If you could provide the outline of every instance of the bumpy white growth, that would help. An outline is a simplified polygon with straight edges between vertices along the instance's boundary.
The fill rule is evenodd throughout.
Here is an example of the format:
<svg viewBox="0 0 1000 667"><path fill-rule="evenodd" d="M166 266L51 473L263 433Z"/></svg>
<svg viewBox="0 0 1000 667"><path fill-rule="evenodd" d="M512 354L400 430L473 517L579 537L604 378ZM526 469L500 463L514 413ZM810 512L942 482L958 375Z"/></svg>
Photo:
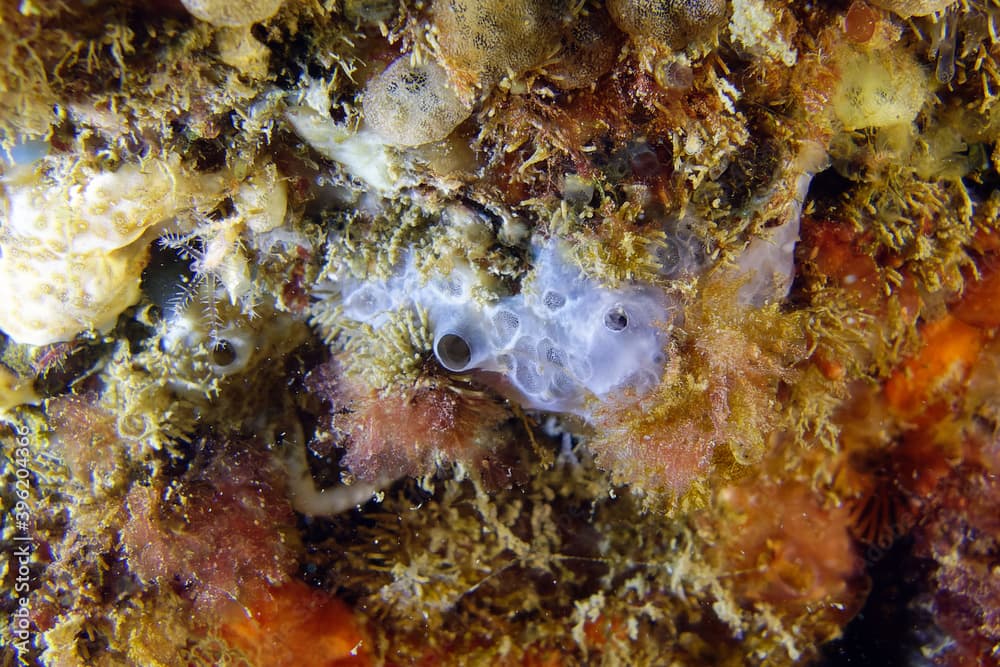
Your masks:
<svg viewBox="0 0 1000 667"><path fill-rule="evenodd" d="M273 164L269 164L248 177L233 196L233 204L236 211L248 229L257 234L272 231L283 224L287 210L287 185Z"/></svg>
<svg viewBox="0 0 1000 667"><path fill-rule="evenodd" d="M377 192L387 193L397 188L397 177L402 174L390 156L386 142L372 130L363 129L356 132L342 124L334 123L332 119L308 107L302 106L288 109L286 116L298 135L322 155L339 163L349 175L363 182Z"/></svg>
<svg viewBox="0 0 1000 667"><path fill-rule="evenodd" d="M247 178L233 195L232 199L235 215L195 231L203 240L204 249L194 267L198 273L214 275L225 289L231 304L241 303L248 306L252 303L253 285L249 258L242 248L242 240L248 230L254 234L262 234L276 229L284 222L287 206L287 188L273 164Z"/></svg>
<svg viewBox="0 0 1000 667"><path fill-rule="evenodd" d="M366 88L363 105L366 122L390 144L403 147L415 146L444 139L471 113L470 106L461 99L450 82L446 70L430 59L414 65L409 56L402 56L369 82Z"/></svg>
<svg viewBox="0 0 1000 667"><path fill-rule="evenodd" d="M443 367L455 373L486 371L502 379L499 387L528 408L587 415L587 398L605 399L624 391L646 392L657 384L665 361L666 330L673 317L673 302L661 291L648 286L630 285L611 291L584 277L578 269L566 262L560 247L552 243L535 245L533 274L526 279L519 294L484 304L474 296L479 286L472 270L460 265L448 275L423 282L410 259L388 281L346 281L341 287L344 317L379 327L398 309L419 307L426 312L434 334L434 353Z"/></svg>
<svg viewBox="0 0 1000 667"><path fill-rule="evenodd" d="M0 238L0 292L8 296L0 301L0 328L18 342L41 345L67 340L88 329L106 330L112 326L121 312L139 300L141 271L145 267L148 244L165 222L184 209L195 206L195 192L218 190L218 185L183 175L175 162L152 160L142 166L126 165L116 171L77 176L68 164L56 164L49 176L42 176L34 165L19 168L3 179L0 200L5 210Z"/></svg>
<svg viewBox="0 0 1000 667"><path fill-rule="evenodd" d="M371 129L363 128L359 130L346 123L337 123L329 116L330 98L333 81L319 80L311 81L290 105L286 117L298 135L322 155L341 164L346 172L379 193L388 193L399 187L403 175L384 139Z"/></svg>
<svg viewBox="0 0 1000 667"><path fill-rule="evenodd" d="M732 0L732 14L728 28L732 41L751 53L762 55L781 62L790 68L797 62L797 51L789 45L780 31L775 29L776 17L764 0Z"/></svg>

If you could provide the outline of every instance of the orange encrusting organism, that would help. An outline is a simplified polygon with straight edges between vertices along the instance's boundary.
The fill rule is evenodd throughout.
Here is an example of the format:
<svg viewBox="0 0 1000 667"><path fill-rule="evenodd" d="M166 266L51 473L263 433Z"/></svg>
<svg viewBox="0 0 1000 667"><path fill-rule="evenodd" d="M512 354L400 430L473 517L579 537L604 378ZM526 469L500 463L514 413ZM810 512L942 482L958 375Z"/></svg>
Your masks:
<svg viewBox="0 0 1000 667"><path fill-rule="evenodd" d="M257 597L245 608L234 605L222 616L221 636L228 644L248 657L253 665L275 667L365 667L372 664L369 652L369 643L360 624L346 604L334 597L297 580L293 580L278 587L272 588Z"/></svg>
<svg viewBox="0 0 1000 667"><path fill-rule="evenodd" d="M976 245L982 253L975 276L968 276L964 292L950 304L949 313L920 327L920 348L893 369L878 395L872 395L868 404L878 406L858 418L869 421L888 441L881 444L854 437L842 438L848 463L844 479L866 479L851 505L851 532L862 541L886 549L896 538L912 529L940 490L941 484L963 461L967 463L968 449L975 436L964 424L963 413L979 399L968 396L984 363L989 365L995 327L1000 326L1000 308L995 297L1000 291L1000 260L995 254L997 237L984 234Z"/></svg>
<svg viewBox="0 0 1000 667"><path fill-rule="evenodd" d="M892 411L901 418L938 421L931 415L937 415L946 400L954 394L954 389L963 383L984 344L984 336L982 331L949 314L924 326L922 332L923 346L917 354L903 363L889 378L885 385L885 396Z"/></svg>
<svg viewBox="0 0 1000 667"><path fill-rule="evenodd" d="M992 256L982 262L979 267L979 275L978 279L968 282L964 293L960 301L956 303L951 312L956 318L969 325L982 328L995 328L1000 326L1000 257Z"/></svg>

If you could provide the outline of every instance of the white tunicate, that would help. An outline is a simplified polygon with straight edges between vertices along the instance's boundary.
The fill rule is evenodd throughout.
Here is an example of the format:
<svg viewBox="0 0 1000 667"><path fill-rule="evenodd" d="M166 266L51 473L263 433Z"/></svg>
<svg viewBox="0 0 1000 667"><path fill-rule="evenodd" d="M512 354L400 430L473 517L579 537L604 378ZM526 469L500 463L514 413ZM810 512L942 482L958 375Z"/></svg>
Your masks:
<svg viewBox="0 0 1000 667"><path fill-rule="evenodd" d="M364 285L345 299L344 304L345 309L349 309L360 317L368 319L385 312L391 307L391 299L384 289L377 285Z"/></svg>
<svg viewBox="0 0 1000 667"><path fill-rule="evenodd" d="M388 143L402 147L416 146L444 139L464 120L470 115L471 109L459 96L450 82L446 70L430 59L414 65L409 56L402 56L369 82L365 90L363 108L366 121Z"/></svg>
<svg viewBox="0 0 1000 667"><path fill-rule="evenodd" d="M822 147L815 144L805 143L784 177L791 183L792 196L786 204L783 222L766 230L762 236L753 239L737 259L733 278L743 282L738 293L738 300L745 305L758 306L783 299L787 296L793 282L795 267L795 250L800 231L802 210L813 175L828 165L828 157Z"/></svg>
<svg viewBox="0 0 1000 667"><path fill-rule="evenodd" d="M336 124L327 112L321 113L307 106L293 106L286 113L286 117L297 134L322 155L340 164L346 173L368 186L373 192L387 193L399 188L405 181L394 165L390 155L390 150L384 139L376 132L369 128L354 129L346 123Z"/></svg>
<svg viewBox="0 0 1000 667"><path fill-rule="evenodd" d="M446 369L453 372L461 372L466 370L471 366L472 352L472 343L460 332L449 330L438 336L434 344L434 351L437 358Z"/></svg>
<svg viewBox="0 0 1000 667"><path fill-rule="evenodd" d="M459 263L451 274L427 280L421 278L411 255L390 279L383 281L344 280L341 284L343 317L377 327L383 325L394 311L409 308L425 311L434 335L433 352L441 366L452 373L483 371L490 377L502 377L497 387L527 408L586 415L588 399L605 400L624 392L644 393L655 386L664 367L668 325L674 320L675 302L661 290L647 285L624 285L611 290L590 279L565 259L557 243L539 243L534 246L534 271L524 280L520 293L486 302L471 296L478 285L475 272Z"/></svg>

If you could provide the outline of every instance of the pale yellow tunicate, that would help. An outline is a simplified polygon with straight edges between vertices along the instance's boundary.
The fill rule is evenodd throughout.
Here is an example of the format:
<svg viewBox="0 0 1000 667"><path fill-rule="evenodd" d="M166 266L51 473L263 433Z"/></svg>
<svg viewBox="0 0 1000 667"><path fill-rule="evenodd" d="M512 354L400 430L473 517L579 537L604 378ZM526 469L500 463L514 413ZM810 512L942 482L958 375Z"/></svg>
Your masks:
<svg viewBox="0 0 1000 667"><path fill-rule="evenodd" d="M706 33L720 23L726 14L726 4L724 0L610 0L606 3L613 20L620 29L634 38L649 38L662 43L673 49L682 49L692 40Z"/></svg>
<svg viewBox="0 0 1000 667"><path fill-rule="evenodd" d="M927 75L909 52L894 50L863 52L845 47L840 53L837 62L842 75L833 95L833 107L835 114L846 130L865 128L880 128L914 121L929 94Z"/></svg>
<svg viewBox="0 0 1000 667"><path fill-rule="evenodd" d="M41 166L29 165L16 170L0 181L0 204L4 213L0 235L0 293L9 295L0 301L0 328L17 342L40 345L69 340L84 330L109 330L121 312L139 300L141 273L146 263L149 243L180 210L193 207L205 185L200 177L186 176L175 162L150 160L142 166L126 165L113 172L87 173L65 161L49 160L44 174ZM219 192L218 178L207 189Z"/></svg>
<svg viewBox="0 0 1000 667"><path fill-rule="evenodd" d="M445 70L434 61L428 60L419 64L413 64L408 56L402 56L370 81L366 87L363 108L367 123L390 144L404 147L415 146L446 138L471 112L471 107L462 100L452 85Z"/></svg>
<svg viewBox="0 0 1000 667"><path fill-rule="evenodd" d="M873 4L893 12L903 18L908 18L912 16L925 16L939 12L956 3L956 0L873 0Z"/></svg>
<svg viewBox="0 0 1000 667"><path fill-rule="evenodd" d="M180 0L185 8L195 17L213 25L221 27L232 27L249 25L263 21L275 15L283 3L283 0Z"/></svg>
<svg viewBox="0 0 1000 667"><path fill-rule="evenodd" d="M508 74L518 74L538 64L559 46L568 7L566 0L466 0L462 2L439 0L434 3L434 25L437 30L441 51L448 67L458 75L470 77L487 89Z"/></svg>

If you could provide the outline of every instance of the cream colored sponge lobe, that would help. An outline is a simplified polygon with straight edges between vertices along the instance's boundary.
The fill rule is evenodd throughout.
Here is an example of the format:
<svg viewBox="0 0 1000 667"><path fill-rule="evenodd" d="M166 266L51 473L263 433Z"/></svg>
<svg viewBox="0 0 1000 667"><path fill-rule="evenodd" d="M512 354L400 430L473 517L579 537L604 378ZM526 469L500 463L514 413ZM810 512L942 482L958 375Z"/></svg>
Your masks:
<svg viewBox="0 0 1000 667"><path fill-rule="evenodd" d="M196 178L184 175L173 161L149 160L142 165L126 165L113 172L92 172L64 160L48 160L44 163L21 167L6 176L0 184L0 204L4 212L0 238L0 284L0 329L19 343L43 345L72 339L76 334L88 330L106 330L113 326L119 314L139 300L141 273L146 263L149 243L179 210L193 206Z"/></svg>

